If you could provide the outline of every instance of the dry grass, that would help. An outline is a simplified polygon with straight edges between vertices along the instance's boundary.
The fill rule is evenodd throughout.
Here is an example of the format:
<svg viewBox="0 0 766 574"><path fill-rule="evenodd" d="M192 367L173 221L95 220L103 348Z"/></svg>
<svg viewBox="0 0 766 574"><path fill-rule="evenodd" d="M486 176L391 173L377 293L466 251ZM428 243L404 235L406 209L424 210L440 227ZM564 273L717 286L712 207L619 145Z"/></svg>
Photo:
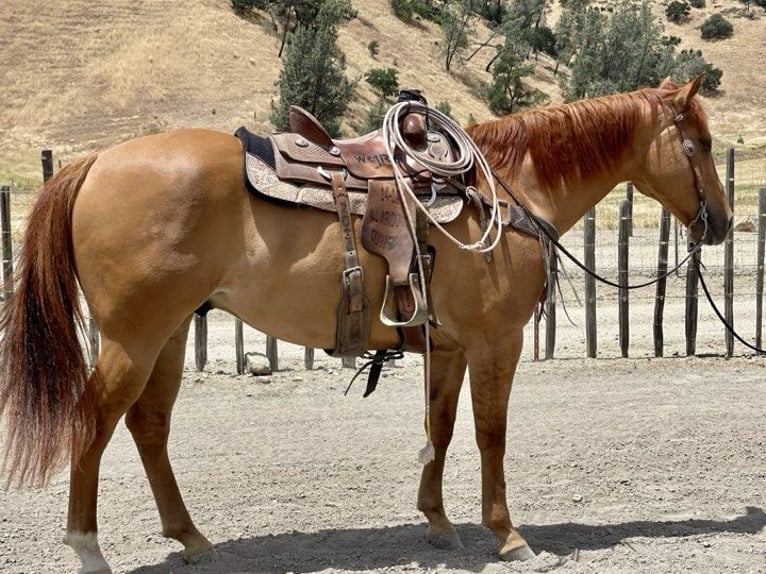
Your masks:
<svg viewBox="0 0 766 574"><path fill-rule="evenodd" d="M39 149L50 147L59 161L145 133L187 126L207 126L230 132L242 124L261 132L270 129L268 117L281 63L277 56L278 40L267 18L241 19L230 10L228 0L202 0L190 3L179 0L138 0L128 3L117 0L62 0L50 11L24 0L5 0L0 8L0 24L14 33L1 39L0 66L4 81L4 105L0 110L0 182L31 190L40 183ZM397 67L401 85L422 88L431 102L448 101L458 122L490 118L490 112L475 94L488 77L483 69L491 54L485 49L469 63L460 63L448 75L438 55L439 30L427 21L414 28L394 19L386 0L352 0L360 17L342 28L339 43L347 55L349 77L359 78L372 67ZM703 42L696 27L714 10L712 1L707 9L693 11L693 20L682 26L666 23L666 32L683 38L683 47L702 48L706 58L724 71L721 97L705 99L718 147L733 145L740 136L746 142L738 147L746 154L766 157L766 76L761 71L766 52L766 19L730 18L736 27L733 39L717 42ZM348 134L359 124L374 95L362 80L345 129ZM530 83L551 94L551 101L560 101L550 62L542 58ZM375 58L369 54L368 43L377 39L381 51ZM720 0L724 8L742 6L737 0ZM481 29L476 41L485 39L489 31ZM762 178L763 162L752 168ZM552 25L557 14L554 8L548 18ZM742 164L737 173L751 168Z"/></svg>

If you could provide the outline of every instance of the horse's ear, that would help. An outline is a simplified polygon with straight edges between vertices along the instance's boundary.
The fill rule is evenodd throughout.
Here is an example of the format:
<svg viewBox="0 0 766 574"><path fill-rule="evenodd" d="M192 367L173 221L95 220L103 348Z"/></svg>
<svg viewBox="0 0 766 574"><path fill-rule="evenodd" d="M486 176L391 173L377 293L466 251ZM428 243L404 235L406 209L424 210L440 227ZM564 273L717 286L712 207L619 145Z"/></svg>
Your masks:
<svg viewBox="0 0 766 574"><path fill-rule="evenodd" d="M660 89L672 89L677 87L677 86L670 76L666 76L662 81L659 86Z"/></svg>
<svg viewBox="0 0 766 574"><path fill-rule="evenodd" d="M675 99L675 103L677 111L683 111L687 109L692 99L697 93L700 87L704 74L700 74L695 78L691 80L679 89Z"/></svg>

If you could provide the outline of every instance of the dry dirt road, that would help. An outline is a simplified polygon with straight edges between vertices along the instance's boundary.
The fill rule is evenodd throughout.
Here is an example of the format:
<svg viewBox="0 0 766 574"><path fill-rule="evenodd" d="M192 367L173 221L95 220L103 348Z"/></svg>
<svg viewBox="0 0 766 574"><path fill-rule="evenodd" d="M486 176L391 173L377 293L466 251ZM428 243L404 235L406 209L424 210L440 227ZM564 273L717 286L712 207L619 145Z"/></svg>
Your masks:
<svg viewBox="0 0 766 574"><path fill-rule="evenodd" d="M377 392L363 400L361 383L342 395L353 371L341 369L338 361L317 353L315 371L304 371L302 349L284 344L280 345L280 370L267 379L234 375L233 321L212 313L208 367L197 373L190 353L171 435L171 456L188 506L199 527L215 543L221 559L211 566L184 566L177 543L163 539L147 482L127 431L121 425L101 465L100 542L116 574L348 573L468 572L657 573L693 572L699 574L766 573L766 391L766 359L757 356L653 359L636 348L634 359L585 359L573 357L533 363L526 349L512 395L506 463L510 504L514 520L538 556L530 562L509 564L496 561L494 537L480 525L479 463L466 384L445 477L445 501L466 547L460 551L440 551L425 542L425 522L414 506L420 469L416 454L423 445L421 358L408 357L386 373ZM64 473L48 489L0 492L0 571L4 574L55 574L76 572L78 563L70 549L60 543L65 522L67 479ZM247 330L247 350L263 350L263 336ZM568 346L577 336L563 331L559 338Z"/></svg>

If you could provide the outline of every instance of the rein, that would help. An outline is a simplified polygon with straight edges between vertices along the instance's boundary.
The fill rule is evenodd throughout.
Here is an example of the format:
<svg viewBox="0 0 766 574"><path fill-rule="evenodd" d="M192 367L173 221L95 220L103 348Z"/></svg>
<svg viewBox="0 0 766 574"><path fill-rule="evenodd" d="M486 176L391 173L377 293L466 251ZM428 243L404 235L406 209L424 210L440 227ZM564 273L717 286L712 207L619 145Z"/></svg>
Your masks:
<svg viewBox="0 0 766 574"><path fill-rule="evenodd" d="M550 232L548 228L539 222L539 218L530 212L519 200L504 180L493 171L493 175L502 188L509 194L514 201L536 225L540 234L545 236L558 251L563 254L582 270L598 281L615 288L633 290L648 287L674 274L702 249L702 239L692 245L686 257L675 266L661 275L643 283L628 285L621 285L602 276L589 268L563 246L558 238ZM707 223L706 206L703 205L694 221L703 221L705 228L703 239L707 232Z"/></svg>
<svg viewBox="0 0 766 574"><path fill-rule="evenodd" d="M703 277L701 269L701 264L697 268L697 274L701 285L711 307L720 321L731 335L748 348L760 354L766 354L766 349L760 348L748 342L734 330L733 326L727 321L716 305L711 295Z"/></svg>

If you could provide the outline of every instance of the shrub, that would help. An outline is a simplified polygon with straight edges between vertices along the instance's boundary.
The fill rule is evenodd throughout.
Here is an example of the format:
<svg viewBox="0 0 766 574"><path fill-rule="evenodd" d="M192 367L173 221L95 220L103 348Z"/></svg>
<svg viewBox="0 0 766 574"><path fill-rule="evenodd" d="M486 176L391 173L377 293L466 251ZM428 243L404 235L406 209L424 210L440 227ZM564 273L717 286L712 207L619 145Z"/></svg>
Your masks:
<svg viewBox="0 0 766 574"><path fill-rule="evenodd" d="M266 9L268 2L264 0L230 0L231 7L236 13L241 14L245 14L252 11L256 9Z"/></svg>
<svg viewBox="0 0 766 574"><path fill-rule="evenodd" d="M717 13L710 16L702 25L700 29L702 39L722 39L730 37L733 35L733 25L720 14Z"/></svg>
<svg viewBox="0 0 766 574"><path fill-rule="evenodd" d="M379 93L382 97L395 96L398 92L398 71L394 68L377 68L369 70L365 74L365 78L375 91Z"/></svg>
<svg viewBox="0 0 766 574"><path fill-rule="evenodd" d="M684 1L673 0L666 6L665 13L668 20L676 23L680 23L688 19L691 9L689 4Z"/></svg>
<svg viewBox="0 0 766 574"><path fill-rule="evenodd" d="M369 42L367 47L369 52L372 57L376 57L379 53L379 41L377 40L373 40Z"/></svg>
<svg viewBox="0 0 766 574"><path fill-rule="evenodd" d="M675 71L674 75L681 81L687 81L701 74L704 74L701 86L701 93L707 95L712 95L716 93L720 84L723 73L721 69L714 67L704 59L702 52L700 50L684 49L677 55L675 65Z"/></svg>
<svg viewBox="0 0 766 574"><path fill-rule="evenodd" d="M395 16L402 21L406 23L412 23L416 15L425 18L431 18L431 12L430 7L425 0L390 0L390 5Z"/></svg>
<svg viewBox="0 0 766 574"><path fill-rule="evenodd" d="M706 5L706 0L689 0L689 4L694 8L700 9L705 7Z"/></svg>

